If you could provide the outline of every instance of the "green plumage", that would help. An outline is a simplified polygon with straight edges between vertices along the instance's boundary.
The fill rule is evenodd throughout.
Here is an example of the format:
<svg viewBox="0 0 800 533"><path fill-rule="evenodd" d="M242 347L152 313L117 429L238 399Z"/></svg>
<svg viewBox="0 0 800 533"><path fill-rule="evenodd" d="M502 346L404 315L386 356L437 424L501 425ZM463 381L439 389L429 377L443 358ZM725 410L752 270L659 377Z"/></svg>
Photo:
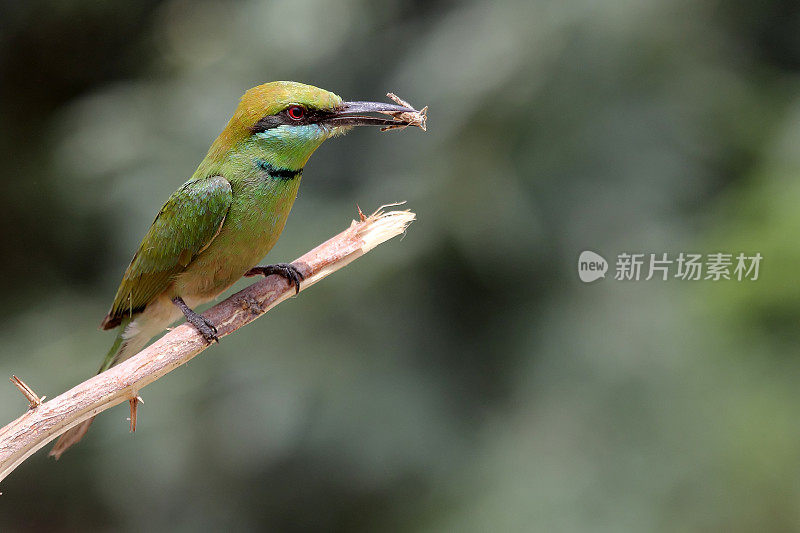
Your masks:
<svg viewBox="0 0 800 533"><path fill-rule="evenodd" d="M414 110L392 104L377 104L369 102L344 102L335 94L315 87L294 82L273 82L249 89L242 98L234 114L190 179L171 195L159 212L142 241L123 277L110 310L100 326L106 329L121 326L119 334L101 367L102 372L136 353L184 313L209 341L216 330L190 309L214 298L230 286L270 251L280 235L297 194L303 168L311 155L324 141L356 125L404 124L393 120L351 115L359 111L376 111L392 115ZM51 453L57 457L83 436L91 423L90 419L62 435Z"/></svg>
<svg viewBox="0 0 800 533"><path fill-rule="evenodd" d="M103 328L107 329L119 325L122 318L142 311L150 301L165 290L179 273L183 271L212 241L221 229L232 201L231 185L224 177L214 176L189 181L173 194L159 212L126 271L109 313L103 323Z"/></svg>
<svg viewBox="0 0 800 533"><path fill-rule="evenodd" d="M230 286L271 249L281 232L295 198L302 168L315 149L330 136L340 133L339 129L315 124L288 125L257 133L252 132L253 124L296 103L309 110L333 109L342 102L335 94L314 87L292 82L275 82L251 89L243 97L237 110L190 180L172 195L159 212L126 271L111 308L101 325L104 330L116 327L124 317L132 317L141 312L160 295L202 301L212 298ZM270 174L277 172L293 175L290 179Z"/></svg>

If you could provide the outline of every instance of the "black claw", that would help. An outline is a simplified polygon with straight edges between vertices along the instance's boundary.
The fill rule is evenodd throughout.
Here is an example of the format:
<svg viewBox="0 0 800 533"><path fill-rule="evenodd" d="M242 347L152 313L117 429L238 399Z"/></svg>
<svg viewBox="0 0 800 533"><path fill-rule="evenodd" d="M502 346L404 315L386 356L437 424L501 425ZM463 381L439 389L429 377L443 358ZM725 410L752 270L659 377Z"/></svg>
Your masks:
<svg viewBox="0 0 800 533"><path fill-rule="evenodd" d="M199 332L208 344L215 342L219 343L218 331L216 327L207 319L192 310L180 297L176 297L172 301L184 314L188 322L192 324Z"/></svg>
<svg viewBox="0 0 800 533"><path fill-rule="evenodd" d="M187 319L202 335L207 343L210 344L213 342L219 342L218 332L216 327L209 321L200 315L196 315L200 320Z"/></svg>
<svg viewBox="0 0 800 533"><path fill-rule="evenodd" d="M295 286L296 294L299 294L300 288L300 282L306 278L304 276L297 267L289 263L279 263L271 265L253 267L243 275L246 277L250 277L258 275L268 276L273 274L278 275L287 280L290 286L293 284Z"/></svg>

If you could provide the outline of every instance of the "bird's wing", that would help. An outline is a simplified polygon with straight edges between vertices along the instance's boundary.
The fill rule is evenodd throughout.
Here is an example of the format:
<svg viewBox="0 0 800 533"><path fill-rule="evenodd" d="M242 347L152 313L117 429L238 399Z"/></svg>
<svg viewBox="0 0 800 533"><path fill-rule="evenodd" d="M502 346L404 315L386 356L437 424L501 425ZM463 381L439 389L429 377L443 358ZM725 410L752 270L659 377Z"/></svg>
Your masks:
<svg viewBox="0 0 800 533"><path fill-rule="evenodd" d="M220 175L186 182L180 189L173 193L158 214L135 254L121 282L111 309L101 325L104 330L118 326L123 317L130 316L143 310L150 301L167 288L174 278L203 250L209 245L219 232L232 201L232 193L230 183Z"/></svg>

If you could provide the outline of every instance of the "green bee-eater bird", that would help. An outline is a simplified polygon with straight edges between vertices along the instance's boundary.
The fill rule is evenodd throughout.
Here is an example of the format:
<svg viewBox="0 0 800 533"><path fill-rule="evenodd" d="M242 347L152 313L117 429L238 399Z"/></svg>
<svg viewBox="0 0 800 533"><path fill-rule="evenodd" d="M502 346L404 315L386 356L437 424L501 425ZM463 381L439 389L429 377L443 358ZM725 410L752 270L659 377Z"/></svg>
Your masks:
<svg viewBox="0 0 800 533"><path fill-rule="evenodd" d="M282 81L269 83L252 88L245 93L232 117L194 173L164 204L141 243L124 275L111 308L101 325L102 329L120 328L120 333L100 368L101 372L137 353L154 337L183 315L210 342L217 340L215 326L191 309L214 298L243 276L279 274L298 289L303 276L293 265L285 263L254 267L272 248L282 231L297 194L303 169L311 154L326 140L359 125L396 126L408 125L401 114L416 111L401 105L371 102L344 102L334 93L302 83ZM57 457L81 439L91 423L90 419L64 433L50 453ZM364 116L363 112L376 112L400 118Z"/></svg>

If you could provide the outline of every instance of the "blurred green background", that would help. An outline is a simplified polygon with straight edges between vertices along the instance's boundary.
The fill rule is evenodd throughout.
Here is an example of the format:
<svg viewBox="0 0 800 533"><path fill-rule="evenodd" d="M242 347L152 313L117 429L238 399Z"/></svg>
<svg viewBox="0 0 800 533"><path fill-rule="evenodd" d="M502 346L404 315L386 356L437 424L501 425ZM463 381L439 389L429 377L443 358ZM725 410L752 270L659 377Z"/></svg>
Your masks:
<svg viewBox="0 0 800 533"><path fill-rule="evenodd" d="M192 2L187 0L107 1L3 2L0 14L0 159L3 168L0 375L16 374L51 398L92 374L114 336L97 330L131 255L165 198L190 175L248 87L285 78L322 86L350 99L381 99L390 89L418 106L430 105L429 133L359 131L323 145L307 166L299 198L271 261L291 260L340 229L362 208L405 199L419 217L402 241L393 240L144 390L138 432L129 435L126 405L100 415L87 439L56 463L40 450L0 485L0 530L5 531L786 531L800 531L800 284L796 281L800 250L800 12L793 1L396 1ZM587 286L576 277L577 256L587 248L613 259L619 252L759 252L765 257L756 282L600 281ZM11 421L27 405L10 383L0 384L0 422Z"/></svg>

